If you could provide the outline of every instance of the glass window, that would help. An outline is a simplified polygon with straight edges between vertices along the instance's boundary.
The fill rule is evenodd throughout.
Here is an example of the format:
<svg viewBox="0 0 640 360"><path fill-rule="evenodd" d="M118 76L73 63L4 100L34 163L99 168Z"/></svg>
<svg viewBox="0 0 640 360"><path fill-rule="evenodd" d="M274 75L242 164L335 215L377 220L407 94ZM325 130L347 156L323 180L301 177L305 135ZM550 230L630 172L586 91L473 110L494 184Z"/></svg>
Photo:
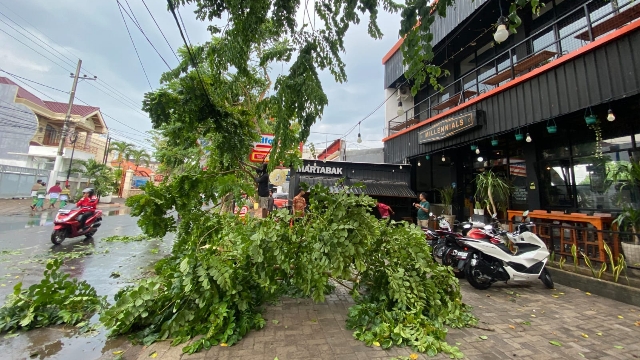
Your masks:
<svg viewBox="0 0 640 360"><path fill-rule="evenodd" d="M636 191L632 187L625 186L626 182L624 175L616 177L616 172L620 166L625 166L629 164L630 160L630 155L628 151L620 151L605 154L601 157L589 156L591 157L576 158L574 161L574 170L576 186L576 193L578 208L582 210L599 210L610 211L621 210L624 204L639 205Z"/></svg>
<svg viewBox="0 0 640 360"><path fill-rule="evenodd" d="M539 172L539 180L542 202L544 207L558 207L569 208L573 207L573 175L569 160L554 160L541 163L541 168Z"/></svg>

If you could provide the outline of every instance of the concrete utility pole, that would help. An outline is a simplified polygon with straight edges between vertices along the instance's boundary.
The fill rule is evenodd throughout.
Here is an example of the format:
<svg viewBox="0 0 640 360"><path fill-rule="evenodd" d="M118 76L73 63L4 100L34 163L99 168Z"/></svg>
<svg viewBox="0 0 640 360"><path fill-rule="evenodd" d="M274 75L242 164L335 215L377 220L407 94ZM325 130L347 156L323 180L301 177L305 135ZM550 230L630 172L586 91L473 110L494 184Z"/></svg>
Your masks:
<svg viewBox="0 0 640 360"><path fill-rule="evenodd" d="M54 168L51 172L48 184L53 184L57 181L58 175L62 167L64 148L65 141L69 131L69 124L77 85L80 75L82 60L79 58L75 74L71 74L74 79L70 95L67 112L66 113L62 131L54 164ZM96 80L97 77L89 78L85 75L80 79L91 80Z"/></svg>
<svg viewBox="0 0 640 360"><path fill-rule="evenodd" d="M58 173L62 166L64 148L64 144L66 140L67 133L69 129L69 125L70 117L75 96L76 89L78 80L80 73L82 61L80 58L78 62L71 91L70 93L70 97L62 131L54 164L54 168L50 175L49 184L53 184L57 181Z"/></svg>

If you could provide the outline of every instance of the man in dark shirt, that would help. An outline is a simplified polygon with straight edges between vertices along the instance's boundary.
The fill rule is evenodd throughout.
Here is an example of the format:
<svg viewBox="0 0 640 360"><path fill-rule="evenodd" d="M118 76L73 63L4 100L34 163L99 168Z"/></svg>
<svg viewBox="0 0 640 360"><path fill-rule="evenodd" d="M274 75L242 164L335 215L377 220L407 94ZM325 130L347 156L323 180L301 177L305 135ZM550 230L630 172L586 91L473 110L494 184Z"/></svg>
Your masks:
<svg viewBox="0 0 640 360"><path fill-rule="evenodd" d="M254 179L258 186L259 206L262 211L262 218L266 218L267 213L269 204L269 176L267 172L267 164L262 164L261 167L256 168L258 176Z"/></svg>

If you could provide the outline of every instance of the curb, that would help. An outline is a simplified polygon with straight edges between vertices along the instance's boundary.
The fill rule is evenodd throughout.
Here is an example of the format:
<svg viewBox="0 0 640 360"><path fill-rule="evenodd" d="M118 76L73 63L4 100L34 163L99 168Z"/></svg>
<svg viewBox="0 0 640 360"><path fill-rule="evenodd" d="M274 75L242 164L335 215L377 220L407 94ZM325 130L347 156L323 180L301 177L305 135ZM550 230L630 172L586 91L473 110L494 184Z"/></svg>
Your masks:
<svg viewBox="0 0 640 360"><path fill-rule="evenodd" d="M574 273L549 267L546 269L550 272L554 282L607 298L631 305L640 306L640 289L616 283Z"/></svg>

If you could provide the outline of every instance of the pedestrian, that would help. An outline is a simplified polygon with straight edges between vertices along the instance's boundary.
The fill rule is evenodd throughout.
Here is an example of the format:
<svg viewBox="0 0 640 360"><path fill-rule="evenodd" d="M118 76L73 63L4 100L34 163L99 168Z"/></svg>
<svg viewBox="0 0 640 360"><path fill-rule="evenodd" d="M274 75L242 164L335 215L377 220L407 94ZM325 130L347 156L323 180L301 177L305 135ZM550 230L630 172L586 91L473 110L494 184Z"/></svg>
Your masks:
<svg viewBox="0 0 640 360"><path fill-rule="evenodd" d="M391 216L395 214L391 207L379 201L377 203L377 208L379 212L382 219L390 220Z"/></svg>
<svg viewBox="0 0 640 360"><path fill-rule="evenodd" d="M48 192L49 196L50 208L55 208L55 204L57 201L59 197L62 190L60 186L60 182L56 182L55 185L50 188Z"/></svg>
<svg viewBox="0 0 640 360"><path fill-rule="evenodd" d="M300 218L304 216L306 205L306 199L304 198L305 192L305 190L301 189L300 189L299 193L293 199L293 209L294 217L296 218Z"/></svg>
<svg viewBox="0 0 640 360"><path fill-rule="evenodd" d="M415 203L413 204L416 209L418 209L417 214L417 218L418 226L423 227L428 227L429 213L430 205L426 198L426 194L423 192L419 194L419 203Z"/></svg>
<svg viewBox="0 0 640 360"><path fill-rule="evenodd" d="M32 205L29 207L33 210L35 210L38 199L37 193L38 191L42 186L42 180L37 180L37 181L32 187L31 193L32 199Z"/></svg>
<svg viewBox="0 0 640 360"><path fill-rule="evenodd" d="M44 202L47 192L46 183L42 182L36 193L37 195L37 201L35 206L35 210L36 209L40 208L40 210L44 210Z"/></svg>
<svg viewBox="0 0 640 360"><path fill-rule="evenodd" d="M268 213L270 213L272 212L274 208L274 204L273 191L271 190L269 191L268 204L268 208L267 206Z"/></svg>
<svg viewBox="0 0 640 360"><path fill-rule="evenodd" d="M257 170L258 177L254 178L254 179L258 186L259 206L261 210L262 214L262 218L266 218L267 210L268 212L269 184L269 176L267 170L267 164L262 164L262 167L253 167Z"/></svg>
<svg viewBox="0 0 640 360"><path fill-rule="evenodd" d="M62 208L66 206L68 201L70 200L70 186L66 184L65 189L62 190L60 194L60 208Z"/></svg>

